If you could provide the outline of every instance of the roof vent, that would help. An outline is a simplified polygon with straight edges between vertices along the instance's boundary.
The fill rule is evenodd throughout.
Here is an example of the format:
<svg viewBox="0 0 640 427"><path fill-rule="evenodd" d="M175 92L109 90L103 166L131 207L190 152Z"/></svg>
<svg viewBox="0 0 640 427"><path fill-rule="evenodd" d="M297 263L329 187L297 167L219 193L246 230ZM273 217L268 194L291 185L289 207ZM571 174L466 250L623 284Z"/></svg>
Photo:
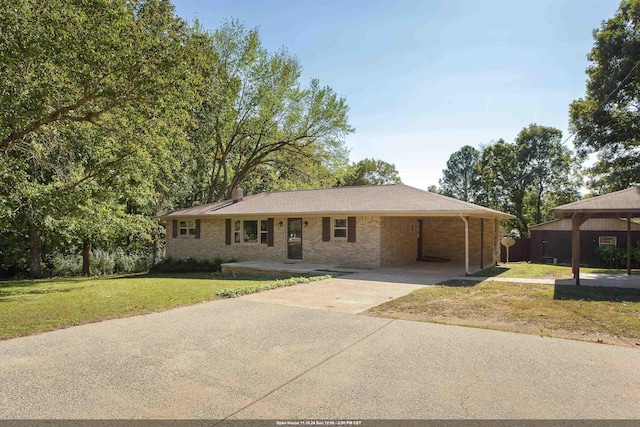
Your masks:
<svg viewBox="0 0 640 427"><path fill-rule="evenodd" d="M232 191L231 196L234 203L238 202L243 200L243 189L239 187L232 189Z"/></svg>

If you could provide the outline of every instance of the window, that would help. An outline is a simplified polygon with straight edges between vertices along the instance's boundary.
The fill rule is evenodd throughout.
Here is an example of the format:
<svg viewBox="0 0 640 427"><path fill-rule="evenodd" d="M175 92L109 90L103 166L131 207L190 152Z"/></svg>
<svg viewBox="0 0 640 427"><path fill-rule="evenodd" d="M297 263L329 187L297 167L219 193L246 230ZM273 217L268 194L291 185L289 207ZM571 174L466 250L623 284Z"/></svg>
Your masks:
<svg viewBox="0 0 640 427"><path fill-rule="evenodd" d="M260 223L261 224L260 229L260 243L263 244L268 244L268 221L266 220L261 220Z"/></svg>
<svg viewBox="0 0 640 427"><path fill-rule="evenodd" d="M333 223L333 235L334 239L346 239L347 237L347 219L345 218L334 218Z"/></svg>
<svg viewBox="0 0 640 427"><path fill-rule="evenodd" d="M611 246L616 247L617 245L617 237L615 236L599 236L599 247L603 248Z"/></svg>
<svg viewBox="0 0 640 427"><path fill-rule="evenodd" d="M183 220L179 221L179 228L178 232L179 236L183 238L194 237L196 236L196 225L194 220Z"/></svg>
<svg viewBox="0 0 640 427"><path fill-rule="evenodd" d="M234 242L236 243L240 243L241 227L241 222L238 220L236 220L234 226Z"/></svg>
<svg viewBox="0 0 640 427"><path fill-rule="evenodd" d="M268 245L268 220L238 220L234 221L234 243L263 244Z"/></svg>
<svg viewBox="0 0 640 427"><path fill-rule="evenodd" d="M243 223L243 239L244 243L258 243L258 221L254 220L244 220Z"/></svg>

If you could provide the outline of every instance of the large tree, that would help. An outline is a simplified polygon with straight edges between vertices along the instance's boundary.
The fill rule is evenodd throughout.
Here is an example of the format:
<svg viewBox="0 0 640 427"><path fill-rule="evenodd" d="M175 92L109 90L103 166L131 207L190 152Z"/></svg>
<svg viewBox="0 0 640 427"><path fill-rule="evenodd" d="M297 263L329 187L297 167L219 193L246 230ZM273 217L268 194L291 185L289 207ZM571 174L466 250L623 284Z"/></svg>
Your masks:
<svg viewBox="0 0 640 427"><path fill-rule="evenodd" d="M368 185L375 185L398 184L402 183L394 164L389 163L382 160L370 158L367 158L351 165L348 172L344 178L339 180L339 184L345 186Z"/></svg>
<svg viewBox="0 0 640 427"><path fill-rule="evenodd" d="M480 152L476 149L468 145L466 145L451 155L446 164L446 168L442 171L443 175L439 182L440 188L440 193L467 202L475 202L477 198L476 195L478 184L478 171L476 166L480 156Z"/></svg>
<svg viewBox="0 0 640 427"><path fill-rule="evenodd" d="M195 111L197 126L191 137L193 148L192 172L193 180L192 197L183 204L195 204L229 198L234 187L256 185L254 173L259 172L267 179L266 188L273 188L282 176L283 182L294 183L288 179L297 174L307 176L303 181L321 180L326 169L331 169L332 165L346 162L347 151L344 147L344 136L353 131L348 122L348 108L344 99L337 96L331 88L321 86L317 80L312 80L308 86L303 86L300 81L301 68L298 60L283 49L272 54L261 45L257 30L248 30L238 22L229 22L211 35L219 58L206 99L201 108Z"/></svg>
<svg viewBox="0 0 640 427"><path fill-rule="evenodd" d="M476 203L492 208L512 213L514 209L514 204L512 193L515 189L514 187L516 163L515 145L506 142L502 139L481 147L481 154L476 166L478 175L476 199Z"/></svg>
<svg viewBox="0 0 640 427"><path fill-rule="evenodd" d="M530 225L551 219L551 209L559 204L568 203L579 199L580 195L581 177L579 173L580 164L569 149L562 144L562 134L558 129L532 124L520 132L513 143L508 143L501 139L483 148L476 166L478 175L477 188L477 203L513 214L517 218L509 222L509 227L517 229L521 235L528 236Z"/></svg>
<svg viewBox="0 0 640 427"><path fill-rule="evenodd" d="M569 149L562 144L562 132L555 128L532 124L520 132L515 140L517 156L517 169L524 172L520 177L517 173L515 178L522 182L523 186L517 188L524 188L522 217L526 218L526 222L535 224L551 219L550 208L577 200L580 196L579 189L581 185L581 179L578 173L580 166ZM518 199L522 194L518 193Z"/></svg>
<svg viewBox="0 0 640 427"><path fill-rule="evenodd" d="M83 220L93 204L124 205L127 213L141 213L143 200L148 213L155 213L148 203L159 201L158 194L164 178L177 174L185 156L184 131L188 123L190 110L198 105L198 93L207 77L213 51L207 37L174 15L173 6L166 0L101 0L94 2L67 0L52 2L29 0L8 0L0 10L0 107L0 235L28 239L31 256L31 272L37 276L42 270L42 239L50 248L61 223L71 223L74 215ZM95 209L96 214L110 210Z"/></svg>
<svg viewBox="0 0 640 427"><path fill-rule="evenodd" d="M597 162L588 171L592 179L589 185L598 193L618 190L640 183L640 164L639 160L640 148L640 0L623 0L614 18L603 21L600 28L593 31L595 43L588 57L590 64L586 71L588 77L585 97L574 101L570 107L570 120L571 130L576 133L574 142L579 154L585 156L590 153L597 152Z"/></svg>

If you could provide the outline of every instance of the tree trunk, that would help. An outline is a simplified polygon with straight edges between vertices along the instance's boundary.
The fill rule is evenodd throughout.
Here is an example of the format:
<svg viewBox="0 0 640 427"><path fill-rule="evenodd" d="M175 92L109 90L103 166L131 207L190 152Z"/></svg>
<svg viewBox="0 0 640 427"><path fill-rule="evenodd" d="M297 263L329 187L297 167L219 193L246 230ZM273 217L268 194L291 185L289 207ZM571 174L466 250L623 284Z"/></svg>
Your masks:
<svg viewBox="0 0 640 427"><path fill-rule="evenodd" d="M152 249L153 250L152 257L152 265L155 265L157 261L158 241L158 237L155 231L152 234L152 240L153 244Z"/></svg>
<svg viewBox="0 0 640 427"><path fill-rule="evenodd" d="M86 276L91 276L91 243L89 239L85 239L83 242L82 255L83 261L82 274Z"/></svg>
<svg viewBox="0 0 640 427"><path fill-rule="evenodd" d="M42 276L42 249L41 234L39 229L33 227L29 230L30 244L30 253L31 263L30 276L33 278L38 278Z"/></svg>

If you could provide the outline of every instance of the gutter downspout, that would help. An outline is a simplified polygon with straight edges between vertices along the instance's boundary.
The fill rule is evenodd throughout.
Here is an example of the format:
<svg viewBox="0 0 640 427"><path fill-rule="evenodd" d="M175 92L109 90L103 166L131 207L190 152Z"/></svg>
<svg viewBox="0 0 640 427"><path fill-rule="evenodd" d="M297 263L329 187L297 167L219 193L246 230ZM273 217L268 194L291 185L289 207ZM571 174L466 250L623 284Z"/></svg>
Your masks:
<svg viewBox="0 0 640 427"><path fill-rule="evenodd" d="M465 225L465 273L468 277L470 275L469 266L469 223L467 219L460 212L460 218L464 221Z"/></svg>

